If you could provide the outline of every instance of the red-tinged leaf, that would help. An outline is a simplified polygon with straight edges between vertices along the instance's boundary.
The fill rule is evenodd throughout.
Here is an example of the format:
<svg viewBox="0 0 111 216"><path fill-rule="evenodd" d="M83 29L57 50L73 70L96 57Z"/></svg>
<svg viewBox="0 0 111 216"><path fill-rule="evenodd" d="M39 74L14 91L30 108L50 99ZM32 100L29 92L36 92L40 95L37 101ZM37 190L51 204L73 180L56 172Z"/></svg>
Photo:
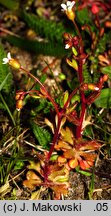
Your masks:
<svg viewBox="0 0 111 216"><path fill-rule="evenodd" d="M68 177L69 173L67 169L66 170L65 166L60 166L57 164L53 165L50 167L50 173L48 177L49 180L53 182L54 182L63 177L64 178Z"/></svg>
<svg viewBox="0 0 111 216"><path fill-rule="evenodd" d="M94 162L94 161L97 156L97 154L92 153L88 153L81 151L80 156L81 156L87 161L89 161Z"/></svg>
<svg viewBox="0 0 111 216"><path fill-rule="evenodd" d="M55 143L55 148L54 146L55 150L62 150L60 149L64 150L67 149L71 149L71 146L67 143L61 140L59 140L59 141L56 145Z"/></svg>
<svg viewBox="0 0 111 216"><path fill-rule="evenodd" d="M73 149L68 149L70 150L66 150L63 154L65 158L70 159L74 158L75 157L75 153Z"/></svg>
<svg viewBox="0 0 111 216"><path fill-rule="evenodd" d="M37 170L35 171L40 172L41 169L40 164L39 162L35 163L34 161L30 161L30 164L27 166L30 171L30 169L33 170Z"/></svg>
<svg viewBox="0 0 111 216"><path fill-rule="evenodd" d="M31 179L33 180L24 180L23 183L24 186L30 188L30 189L34 189L35 187L40 185L41 183L42 182L35 179Z"/></svg>
<svg viewBox="0 0 111 216"><path fill-rule="evenodd" d="M91 168L94 164L94 161L87 161L87 162L90 166Z"/></svg>
<svg viewBox="0 0 111 216"><path fill-rule="evenodd" d="M80 163L79 161L81 169L85 170L91 167L90 166L85 160L80 160Z"/></svg>
<svg viewBox="0 0 111 216"><path fill-rule="evenodd" d="M67 118L69 122L73 123L73 124L78 126L79 124L80 126L80 123L78 119L76 119L78 118L72 115L74 114L70 114L66 115L66 117Z"/></svg>
<svg viewBox="0 0 111 216"><path fill-rule="evenodd" d="M70 168L74 169L75 168L78 166L78 160L76 158L74 159L69 160L68 164Z"/></svg>
<svg viewBox="0 0 111 216"><path fill-rule="evenodd" d="M76 148L80 150L95 150L100 148L102 146L100 144L93 140L91 141L81 141L81 142L77 144Z"/></svg>
<svg viewBox="0 0 111 216"><path fill-rule="evenodd" d="M26 176L27 180L39 180L40 178L32 171L28 171Z"/></svg>
<svg viewBox="0 0 111 216"><path fill-rule="evenodd" d="M65 128L67 129L63 129L63 128L60 130L63 141L67 142L72 145L73 143L73 134L71 130L67 127Z"/></svg>
<svg viewBox="0 0 111 216"><path fill-rule="evenodd" d="M63 156L59 156L57 160L58 160L58 163L65 163L67 161L65 157Z"/></svg>
<svg viewBox="0 0 111 216"><path fill-rule="evenodd" d="M56 200L60 200L61 199L61 195L67 195L69 186L70 186L68 182L67 182L64 184L56 185L51 187L54 192L55 196L54 194L54 199Z"/></svg>

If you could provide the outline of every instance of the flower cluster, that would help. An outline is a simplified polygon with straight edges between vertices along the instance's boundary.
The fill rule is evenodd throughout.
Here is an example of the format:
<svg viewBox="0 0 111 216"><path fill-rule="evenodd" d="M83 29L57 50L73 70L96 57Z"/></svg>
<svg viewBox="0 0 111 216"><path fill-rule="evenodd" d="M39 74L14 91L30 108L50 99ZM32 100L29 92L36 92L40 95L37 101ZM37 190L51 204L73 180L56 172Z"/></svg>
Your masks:
<svg viewBox="0 0 111 216"><path fill-rule="evenodd" d="M64 33L63 38L64 36L65 49L68 49L73 47L77 47L79 42L79 38L77 36L71 37L73 36L68 33Z"/></svg>
<svg viewBox="0 0 111 216"><path fill-rule="evenodd" d="M20 111L21 110L23 106L24 92L22 91L18 91L16 94L15 98L16 102L16 107L17 111Z"/></svg>

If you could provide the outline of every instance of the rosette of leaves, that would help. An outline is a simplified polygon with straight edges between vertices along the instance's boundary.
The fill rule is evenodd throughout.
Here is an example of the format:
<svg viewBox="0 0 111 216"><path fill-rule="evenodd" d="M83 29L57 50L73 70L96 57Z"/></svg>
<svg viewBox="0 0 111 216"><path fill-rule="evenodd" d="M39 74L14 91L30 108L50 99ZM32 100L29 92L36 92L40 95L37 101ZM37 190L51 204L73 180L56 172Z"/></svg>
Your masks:
<svg viewBox="0 0 111 216"><path fill-rule="evenodd" d="M62 163L66 163L69 168L69 169L73 169L77 167L78 165L83 170L85 170L89 168L94 165L94 162L97 156L96 152L94 151L100 148L100 144L97 141L93 140L89 141L81 139L76 140L70 128L68 127L64 128L66 129L61 128L60 133L60 138L58 142L55 146L55 150L61 155L58 158L58 162L62 164Z"/></svg>
<svg viewBox="0 0 111 216"><path fill-rule="evenodd" d="M29 170L26 175L26 180L22 182L24 186L27 187L32 190L36 190L37 187L44 186L45 188L49 188L53 191L54 195L54 199L61 199L61 195L66 195L68 192L69 185L68 181L69 177L69 171L63 164L62 166L57 163L57 160L56 163L53 156L48 165L48 178L46 182L44 180L44 172L47 172L47 170L44 170L46 159L47 152L44 152L44 154L35 153L38 159L38 161L36 162L31 161L29 166L28 167ZM56 157L55 157L56 159L58 158Z"/></svg>

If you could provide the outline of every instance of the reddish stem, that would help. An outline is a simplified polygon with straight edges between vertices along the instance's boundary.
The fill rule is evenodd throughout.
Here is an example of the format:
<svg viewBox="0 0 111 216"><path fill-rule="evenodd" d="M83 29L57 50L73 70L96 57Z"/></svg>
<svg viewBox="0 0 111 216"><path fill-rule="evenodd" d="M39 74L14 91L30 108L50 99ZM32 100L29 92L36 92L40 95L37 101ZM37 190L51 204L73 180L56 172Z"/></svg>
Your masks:
<svg viewBox="0 0 111 216"><path fill-rule="evenodd" d="M44 168L44 182L48 182L48 177L49 171L48 164L51 156L54 149L54 147L58 139L59 135L59 133L61 122L62 113L60 113L57 105L53 99L49 94L44 86L40 81L39 79L35 77L35 76L25 69L21 67L20 69L24 71L26 73L38 83L39 83L39 84L41 88L45 93L46 97L51 101L54 107L58 117L58 124L55 130L55 131L51 147L47 156L46 161Z"/></svg>
<svg viewBox="0 0 111 216"><path fill-rule="evenodd" d="M76 131L76 137L77 139L81 138L82 134L82 126L85 113L86 109L86 101L84 91L80 90L81 102L81 112L79 120L80 124L77 126ZM80 87L83 82L83 60L81 59L79 59L79 66L78 71L79 81ZM79 53L82 54L83 54L83 42L81 34L77 25L74 19L73 23L76 29L80 40L80 44Z"/></svg>
<svg viewBox="0 0 111 216"><path fill-rule="evenodd" d="M59 115L59 112L58 107L54 100L53 99L49 94L44 86L37 77L36 77L28 71L22 67L20 69L24 71L26 73L32 78L39 84L41 88L44 92L45 93L47 98L51 101L54 107L57 114Z"/></svg>
<svg viewBox="0 0 111 216"><path fill-rule="evenodd" d="M77 139L81 138L82 132L82 126L85 113L86 109L86 101L84 91L80 90L81 102L81 112L79 120L80 121L80 125L77 126L76 131L76 135ZM82 72L83 68L82 70L83 63L81 59L79 62L78 76L79 74L79 80L80 86L83 82L83 76Z"/></svg>
<svg viewBox="0 0 111 216"><path fill-rule="evenodd" d="M77 87L76 90L75 88L69 96L68 99L64 105L64 106L61 112L62 114L64 112L71 100L73 96L77 93L78 89Z"/></svg>
<svg viewBox="0 0 111 216"><path fill-rule="evenodd" d="M51 156L54 149L54 147L57 141L59 136L59 132L61 123L61 118L62 116L59 112L58 119L58 124L56 129L55 130L53 139L51 147L47 157L47 161L49 161Z"/></svg>
<svg viewBox="0 0 111 216"><path fill-rule="evenodd" d="M53 139L51 147L47 156L46 161L44 168L44 182L47 182L48 180L49 169L48 168L48 164L50 160L52 153L54 149L54 147L57 142L59 136L59 132L61 123L61 118L62 116L59 112L58 119L58 124L56 129L55 130Z"/></svg>
<svg viewBox="0 0 111 216"><path fill-rule="evenodd" d="M77 25L74 19L73 23L77 31L80 41L80 52L82 55L83 51L83 42L81 34Z"/></svg>

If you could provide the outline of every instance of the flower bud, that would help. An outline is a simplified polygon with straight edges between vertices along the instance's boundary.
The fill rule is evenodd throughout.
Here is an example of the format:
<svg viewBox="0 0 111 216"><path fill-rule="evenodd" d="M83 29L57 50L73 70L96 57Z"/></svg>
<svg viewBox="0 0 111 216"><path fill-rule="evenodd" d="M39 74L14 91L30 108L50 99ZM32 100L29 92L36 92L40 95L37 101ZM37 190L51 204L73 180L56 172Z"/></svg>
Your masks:
<svg viewBox="0 0 111 216"><path fill-rule="evenodd" d="M99 12L99 7L94 3L92 6L91 10L93 14L98 14Z"/></svg>
<svg viewBox="0 0 111 216"><path fill-rule="evenodd" d="M21 100L17 100L16 104L16 108L19 112L22 108L23 106L23 101L20 99Z"/></svg>
<svg viewBox="0 0 111 216"><path fill-rule="evenodd" d="M74 21L75 17L75 12L71 9L72 10L67 10L66 13L67 17L72 21Z"/></svg>
<svg viewBox="0 0 111 216"><path fill-rule="evenodd" d="M24 96L23 91L20 91L16 92L15 100L23 99L21 100L23 100Z"/></svg>
<svg viewBox="0 0 111 216"><path fill-rule="evenodd" d="M104 29L103 27L100 29L99 36L102 37L104 33Z"/></svg>
<svg viewBox="0 0 111 216"><path fill-rule="evenodd" d="M106 21L105 23L105 27L111 28L111 21Z"/></svg>
<svg viewBox="0 0 111 216"><path fill-rule="evenodd" d="M70 35L70 34L65 32L63 35L63 36L65 40L68 40L73 37Z"/></svg>
<svg viewBox="0 0 111 216"><path fill-rule="evenodd" d="M103 80L104 82L108 80L109 77L108 74L106 74L103 76Z"/></svg>
<svg viewBox="0 0 111 216"><path fill-rule="evenodd" d="M77 49L76 51L75 47L72 47L72 51L75 56L79 55L78 54Z"/></svg>
<svg viewBox="0 0 111 216"><path fill-rule="evenodd" d="M19 68L20 70L21 66L19 62L18 61L18 60L11 58L9 61L9 65L10 65L14 68L18 70Z"/></svg>
<svg viewBox="0 0 111 216"><path fill-rule="evenodd" d="M100 88L93 84L88 84L88 89L94 91L98 91L99 89Z"/></svg>
<svg viewBox="0 0 111 216"><path fill-rule="evenodd" d="M92 38L94 41L96 37L96 33L94 31L92 34Z"/></svg>
<svg viewBox="0 0 111 216"><path fill-rule="evenodd" d="M66 75L62 73L60 73L59 76L60 80L65 80L66 79Z"/></svg>
<svg viewBox="0 0 111 216"><path fill-rule="evenodd" d="M88 90L88 85L89 84L85 83L81 85L80 89L83 91Z"/></svg>

